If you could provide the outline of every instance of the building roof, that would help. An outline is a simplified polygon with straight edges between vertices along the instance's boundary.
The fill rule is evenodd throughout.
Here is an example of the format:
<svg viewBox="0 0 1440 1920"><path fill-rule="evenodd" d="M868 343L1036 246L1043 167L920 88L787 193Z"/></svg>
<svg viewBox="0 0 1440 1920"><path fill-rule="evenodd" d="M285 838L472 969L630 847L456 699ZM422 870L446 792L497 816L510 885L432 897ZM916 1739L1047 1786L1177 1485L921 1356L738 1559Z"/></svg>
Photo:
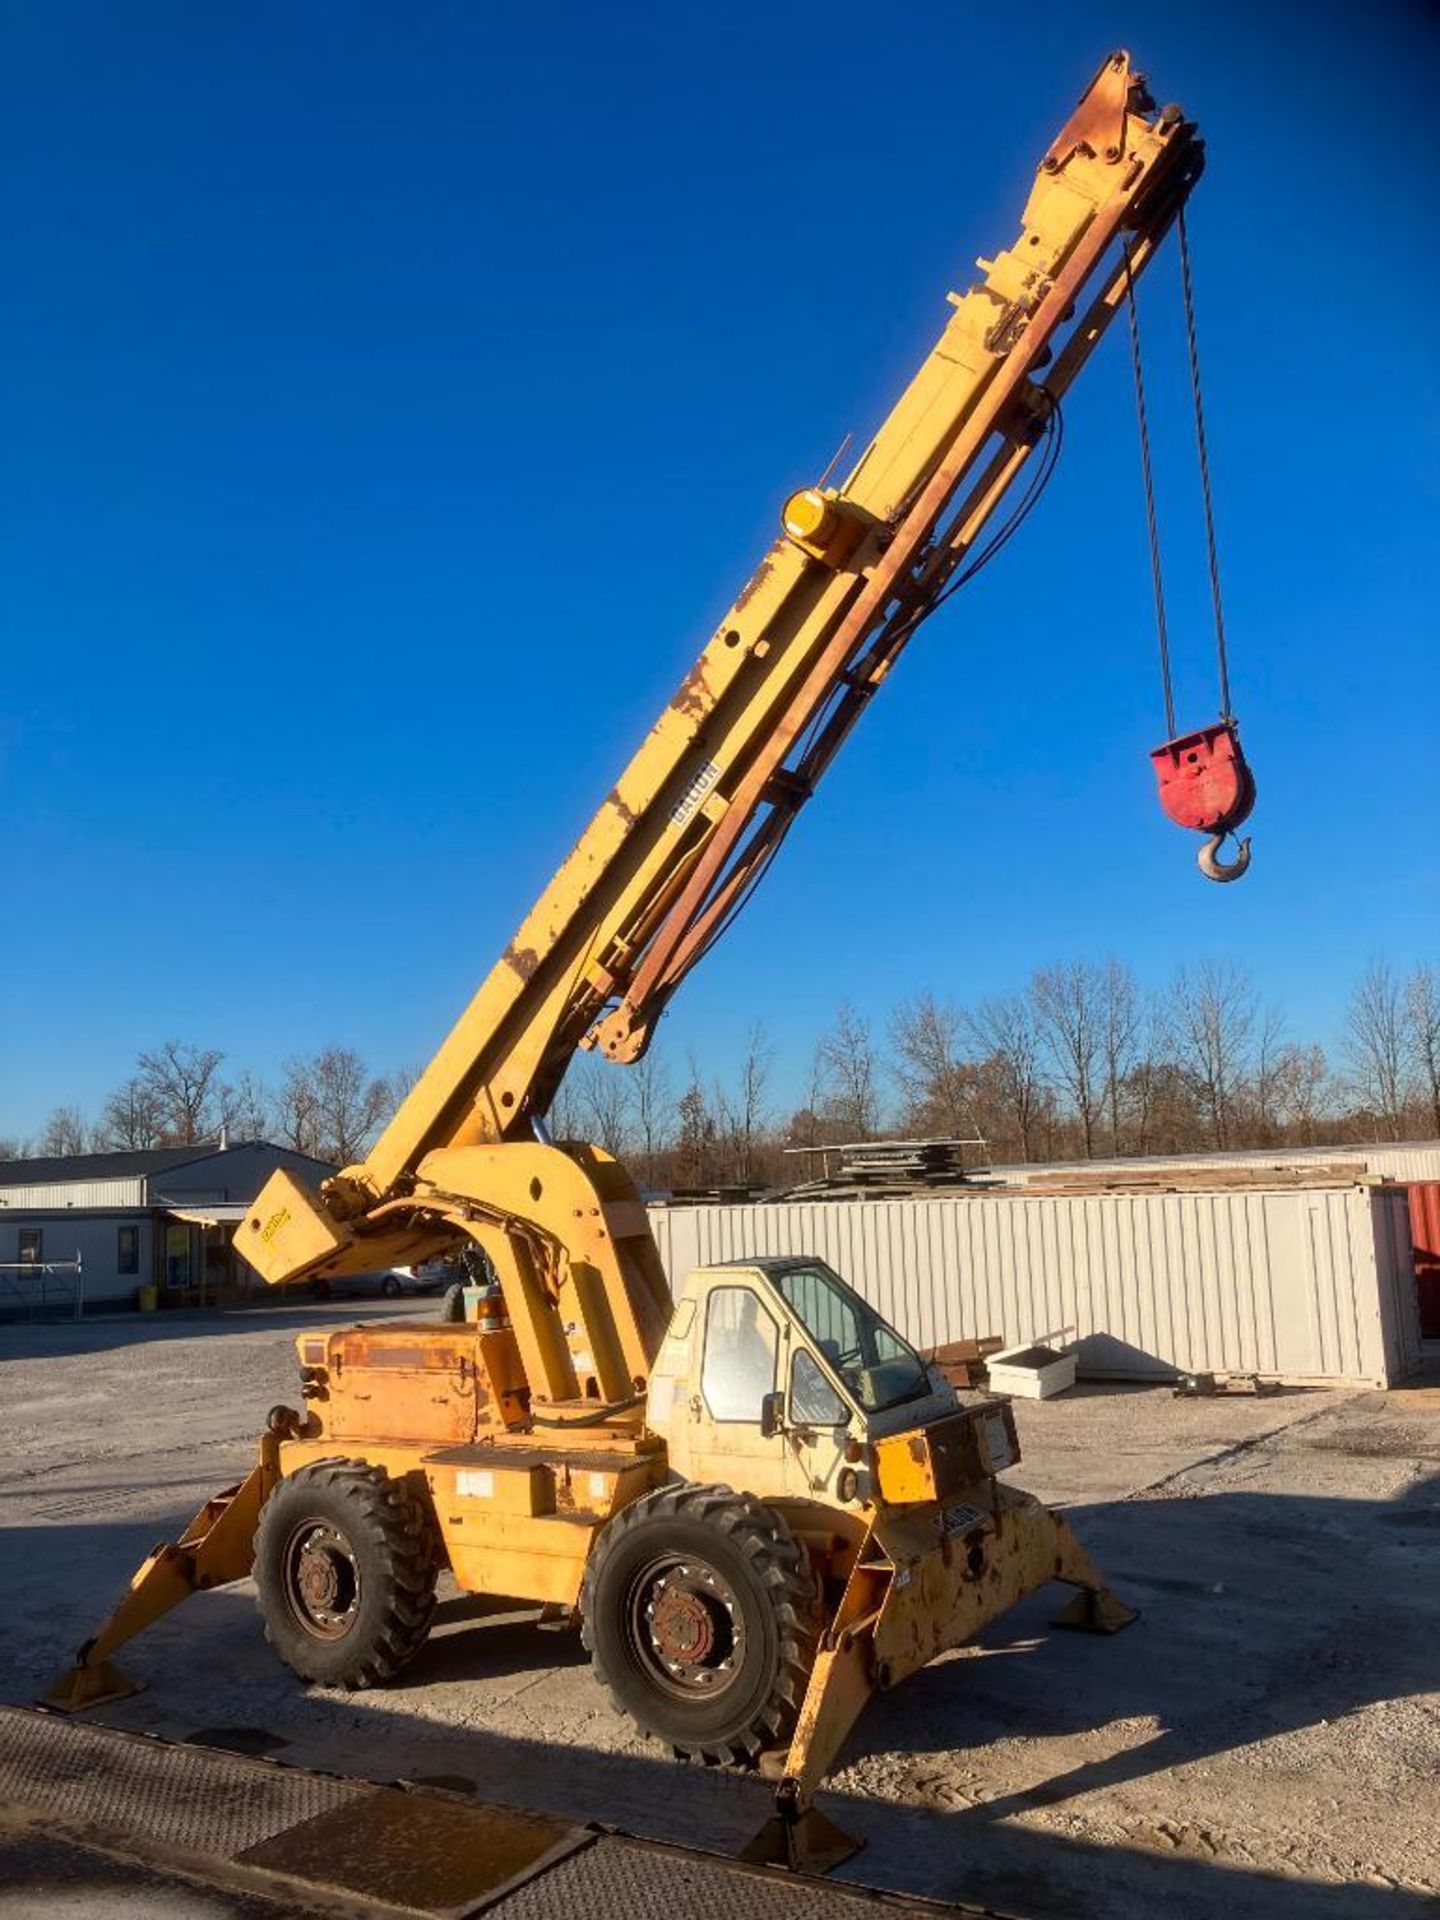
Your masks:
<svg viewBox="0 0 1440 1920"><path fill-rule="evenodd" d="M245 1148L264 1148L299 1159L306 1159L330 1171L328 1163L263 1140L232 1140L225 1143L210 1141L182 1146L0 1161L0 1188L99 1180L149 1177Z"/></svg>
<svg viewBox="0 0 1440 1920"><path fill-rule="evenodd" d="M214 1142L167 1148L111 1151L68 1156L41 1157L0 1162L0 1186L35 1185L46 1183L143 1176L177 1167L211 1156L220 1150Z"/></svg>

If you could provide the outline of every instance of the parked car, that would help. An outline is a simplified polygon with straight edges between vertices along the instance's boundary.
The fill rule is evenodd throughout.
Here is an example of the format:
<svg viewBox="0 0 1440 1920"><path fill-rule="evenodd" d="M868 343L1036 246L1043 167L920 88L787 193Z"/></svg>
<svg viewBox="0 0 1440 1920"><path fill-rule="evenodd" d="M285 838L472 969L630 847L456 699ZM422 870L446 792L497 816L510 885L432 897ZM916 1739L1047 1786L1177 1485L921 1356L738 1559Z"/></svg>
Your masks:
<svg viewBox="0 0 1440 1920"><path fill-rule="evenodd" d="M464 1271L458 1262L436 1259L414 1267L399 1267L368 1274L315 1279L306 1288L309 1297L318 1300L334 1298L395 1298L433 1294L456 1281L464 1279Z"/></svg>
<svg viewBox="0 0 1440 1920"><path fill-rule="evenodd" d="M412 1267L393 1268L382 1280L380 1292L387 1297L397 1297L412 1293L423 1294L434 1293L456 1283L463 1283L466 1277L465 1267L460 1259L452 1256L441 1256Z"/></svg>
<svg viewBox="0 0 1440 1920"><path fill-rule="evenodd" d="M312 1299L381 1296L387 1298L441 1294L446 1297L445 1318L463 1318L456 1306L466 1285L494 1283L494 1271L484 1253L473 1247L460 1254L441 1255L411 1267L396 1267L380 1273L315 1280L306 1289Z"/></svg>

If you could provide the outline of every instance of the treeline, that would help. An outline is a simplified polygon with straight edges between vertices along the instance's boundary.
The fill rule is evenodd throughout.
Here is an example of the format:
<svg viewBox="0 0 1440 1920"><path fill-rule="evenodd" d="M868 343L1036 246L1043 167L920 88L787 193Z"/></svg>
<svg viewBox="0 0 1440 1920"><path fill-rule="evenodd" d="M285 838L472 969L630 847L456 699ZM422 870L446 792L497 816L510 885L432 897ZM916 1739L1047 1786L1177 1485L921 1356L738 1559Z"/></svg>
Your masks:
<svg viewBox="0 0 1440 1920"><path fill-rule="evenodd" d="M269 1087L247 1069L227 1078L222 1051L169 1040L137 1056L134 1071L106 1098L98 1115L91 1116L72 1104L55 1108L34 1139L0 1138L0 1159L74 1155L111 1150L197 1145L216 1141L224 1133L233 1139L269 1139L342 1166L358 1158L415 1078L409 1070L375 1076L355 1050L336 1045L284 1062L279 1087Z"/></svg>
<svg viewBox="0 0 1440 1920"><path fill-rule="evenodd" d="M965 1003L927 993L900 1004L878 1025L845 1005L815 1045L800 1105L781 1105L773 1096L774 1046L763 1027L754 1027L729 1073L708 1076L692 1055L678 1073L658 1048L626 1076L585 1055L569 1076L551 1123L557 1136L588 1137L627 1160L643 1183L655 1188L794 1183L819 1163L785 1150L888 1137L982 1140L994 1163L1257 1148L1440 1136L1440 969L1423 964L1404 977L1377 961L1354 984L1333 1059L1317 1042L1292 1034L1283 1008L1265 1002L1243 966L1213 959L1182 968L1159 990L1146 990L1126 963L1112 959L1045 966L1013 992Z"/></svg>
<svg viewBox="0 0 1440 1920"><path fill-rule="evenodd" d="M708 1071L693 1053L680 1064L658 1046L630 1070L580 1054L548 1118L555 1138L588 1138L629 1163L640 1182L653 1189L795 1184L819 1164L792 1151L889 1136L980 1140L995 1163L1440 1137L1440 968L1425 964L1404 975L1377 960L1353 984L1334 1054L1290 1030L1284 1009L1264 1001L1244 967L1212 959L1179 969L1161 989L1146 989L1123 961L1112 959L1044 966L1015 991L966 1003L928 993L901 1003L878 1025L845 1005L815 1044L798 1103L775 1085L775 1044L759 1024L723 1072ZM222 1052L172 1041L146 1053L93 1119L71 1106L57 1108L34 1141L0 1140L2 1158L202 1143L219 1137L271 1139L340 1165L359 1158L415 1079L413 1069L377 1076L354 1050L335 1045L287 1061L273 1090L246 1071L227 1079Z"/></svg>

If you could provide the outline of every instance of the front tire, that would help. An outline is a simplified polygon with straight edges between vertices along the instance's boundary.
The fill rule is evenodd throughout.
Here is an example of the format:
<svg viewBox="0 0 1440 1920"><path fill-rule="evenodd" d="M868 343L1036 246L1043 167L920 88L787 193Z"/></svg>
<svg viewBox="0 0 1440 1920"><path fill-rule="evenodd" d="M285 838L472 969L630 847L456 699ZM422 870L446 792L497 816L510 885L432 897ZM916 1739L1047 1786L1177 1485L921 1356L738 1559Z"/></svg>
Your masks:
<svg viewBox="0 0 1440 1920"><path fill-rule="evenodd" d="M405 1484L358 1460L337 1459L304 1466L280 1482L263 1506L255 1541L255 1576L267 1637L288 1666L304 1680L325 1686L362 1689L388 1682L416 1655L427 1638L435 1605L437 1558L429 1516Z"/></svg>
<svg viewBox="0 0 1440 1920"><path fill-rule="evenodd" d="M806 1555L781 1517L755 1498L718 1486L664 1488L624 1509L600 1534L587 1567L581 1598L582 1635L596 1672L616 1703L645 1731L668 1742L683 1756L753 1767L765 1751L789 1744L817 1647L817 1591Z"/></svg>
<svg viewBox="0 0 1440 1920"><path fill-rule="evenodd" d="M389 1298L398 1298L402 1291L402 1285L399 1279L393 1274L389 1274L382 1280L380 1290L382 1297Z"/></svg>

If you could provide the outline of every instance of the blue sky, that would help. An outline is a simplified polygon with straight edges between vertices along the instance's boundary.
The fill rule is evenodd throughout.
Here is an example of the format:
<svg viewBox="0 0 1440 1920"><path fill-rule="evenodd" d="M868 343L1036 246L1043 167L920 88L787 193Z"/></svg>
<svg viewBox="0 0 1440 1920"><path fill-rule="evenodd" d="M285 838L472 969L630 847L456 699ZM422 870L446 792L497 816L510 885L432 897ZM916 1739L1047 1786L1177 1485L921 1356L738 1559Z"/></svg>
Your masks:
<svg viewBox="0 0 1440 1920"><path fill-rule="evenodd" d="M1376 953L1403 967L1440 952L1436 227L1440 36L1429 8L1377 0L1364 13L1312 5L874 6L836 0L814 32L778 30L772 7L258 5L241 10L30 1L6 9L1 570L8 696L0 713L7 906L0 1131L31 1130L61 1100L95 1107L144 1045L178 1034L273 1075L282 1057L339 1038L383 1066L427 1057L772 536L780 501L881 415L944 320L943 294L1013 234L1034 164L1104 53L1121 43L1204 127L1211 159L1191 214L1236 698L1260 789L1251 877L1216 889L1154 803L1147 751L1162 736L1125 341L1109 339L1069 402L1063 466L1019 540L927 628L859 729L746 915L675 1002L662 1043L717 1070L757 1014L780 1044L781 1092L798 1091L810 1043L844 997L876 1016L915 990L979 997L1054 959L1120 952L1149 980L1202 953L1242 959L1304 1037L1332 1038L1350 979ZM1215 700L1173 258L1144 288L1182 723L1212 718Z"/></svg>

